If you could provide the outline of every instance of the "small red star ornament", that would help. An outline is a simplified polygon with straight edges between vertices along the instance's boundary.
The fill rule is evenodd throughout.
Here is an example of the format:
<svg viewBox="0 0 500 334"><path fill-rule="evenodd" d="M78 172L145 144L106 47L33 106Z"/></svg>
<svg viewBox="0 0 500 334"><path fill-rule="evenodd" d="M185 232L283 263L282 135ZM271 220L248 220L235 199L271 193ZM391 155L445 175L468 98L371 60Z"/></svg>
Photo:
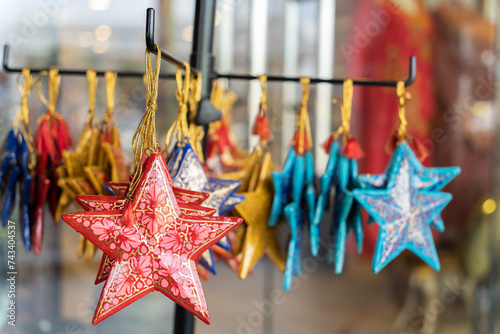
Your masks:
<svg viewBox="0 0 500 334"><path fill-rule="evenodd" d="M112 210L79 212L63 215L63 220L88 239L114 260L97 306L93 321L94 325L115 313L148 293L156 290L161 292L206 323L211 323L205 299L196 267L195 260L206 250L242 222L241 218L227 217L214 217L198 215L187 215L183 213L172 188L171 179L161 153L157 152L151 155L146 159L138 186L131 203L134 221L132 227L122 224L123 207L118 209L121 205L116 204L117 197L113 198Z"/></svg>

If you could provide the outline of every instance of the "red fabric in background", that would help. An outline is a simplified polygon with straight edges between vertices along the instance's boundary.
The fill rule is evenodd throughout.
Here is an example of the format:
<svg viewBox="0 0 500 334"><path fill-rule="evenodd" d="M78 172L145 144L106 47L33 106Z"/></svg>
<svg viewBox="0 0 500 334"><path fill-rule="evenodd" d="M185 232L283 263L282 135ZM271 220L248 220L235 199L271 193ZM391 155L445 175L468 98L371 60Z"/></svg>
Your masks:
<svg viewBox="0 0 500 334"><path fill-rule="evenodd" d="M353 77L393 80L406 80L409 69L409 56L417 55L417 79L407 90L413 97L406 104L406 115L408 122L407 133L421 141L429 149L431 156L423 164L431 163L433 147L430 137L431 125L435 111L434 93L432 83L433 70L432 65L431 40L433 28L430 16L424 11L409 15L390 2L364 0L359 2L350 37L339 45L349 69L348 76ZM359 161L360 173L384 173L389 157L385 149L399 123L398 118L396 88L354 86L352 127L354 135L359 141L366 155ZM365 227L364 254L373 254L378 234L378 225L374 223Z"/></svg>

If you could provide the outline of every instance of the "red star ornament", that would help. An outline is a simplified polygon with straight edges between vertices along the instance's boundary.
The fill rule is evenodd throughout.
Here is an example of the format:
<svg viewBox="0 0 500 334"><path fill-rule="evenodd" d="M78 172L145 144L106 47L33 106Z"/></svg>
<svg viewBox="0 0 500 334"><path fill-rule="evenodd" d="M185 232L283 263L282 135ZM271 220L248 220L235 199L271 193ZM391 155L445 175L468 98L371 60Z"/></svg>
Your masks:
<svg viewBox="0 0 500 334"><path fill-rule="evenodd" d="M131 228L122 224L122 210L77 212L63 215L63 220L115 260L97 306L93 321L94 325L125 307L148 293L156 290L161 292L209 325L210 319L205 299L194 260L203 252L242 222L241 218L227 217L205 217L184 215L181 211L169 182L170 177L161 153L154 153L146 161L141 178L132 203L134 224Z"/></svg>
<svg viewBox="0 0 500 334"><path fill-rule="evenodd" d="M75 201L86 211L110 211L119 210L123 212L125 203L125 196L105 196L83 195L75 195ZM179 188L173 188L175 196L182 214L190 216L213 216L218 210L197 205L190 205L188 203L199 202L200 198L205 198L205 193L190 191L185 191ZM102 257L99 269L96 277L95 284L98 284L106 280L111 270L114 259L107 254L105 252Z"/></svg>

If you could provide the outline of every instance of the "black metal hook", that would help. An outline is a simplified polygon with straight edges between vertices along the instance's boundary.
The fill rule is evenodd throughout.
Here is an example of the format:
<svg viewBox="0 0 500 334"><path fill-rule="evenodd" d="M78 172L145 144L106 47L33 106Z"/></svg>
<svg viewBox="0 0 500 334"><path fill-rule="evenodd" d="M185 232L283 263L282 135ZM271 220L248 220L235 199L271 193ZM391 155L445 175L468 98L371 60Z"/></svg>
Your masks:
<svg viewBox="0 0 500 334"><path fill-rule="evenodd" d="M398 82L399 81L363 79L353 79L353 85L371 86L375 86L396 87ZM409 61L409 70L407 79L405 81L405 86L410 86L415 81L417 73L417 67L416 56L410 56ZM213 79L224 78L238 80L255 80L259 77L251 75L229 74L225 74L213 73ZM329 79L317 78L310 78L310 84L320 83L341 84L348 78L333 78ZM300 82L300 77L290 77L267 75L267 81L292 82Z"/></svg>
<svg viewBox="0 0 500 334"><path fill-rule="evenodd" d="M4 48L2 66L5 72L18 73L22 72L23 68L14 68L9 66L9 60L10 46L5 43ZM143 78L145 72L125 71L116 71L117 76L121 77L138 78ZM86 70L59 69L59 74L69 75L73 75L86 76ZM175 78L175 74L160 74L160 79L171 79ZM30 72L34 74L37 73L48 70L49 69L30 68ZM104 76L105 71L96 71L97 76Z"/></svg>
<svg viewBox="0 0 500 334"><path fill-rule="evenodd" d="M146 32L145 36L147 49L152 53L157 54L156 45L154 40L155 20L155 10L152 8L148 8L146 14ZM185 64L174 56L165 51L160 48L161 54L161 58L175 65L179 68L183 69L185 68ZM196 76L199 71L197 68L191 67L191 73Z"/></svg>
<svg viewBox="0 0 500 334"><path fill-rule="evenodd" d="M149 51L153 53L156 53L156 49L154 40L155 18L155 10L152 8L148 8L146 12L146 27L145 38L146 46Z"/></svg>

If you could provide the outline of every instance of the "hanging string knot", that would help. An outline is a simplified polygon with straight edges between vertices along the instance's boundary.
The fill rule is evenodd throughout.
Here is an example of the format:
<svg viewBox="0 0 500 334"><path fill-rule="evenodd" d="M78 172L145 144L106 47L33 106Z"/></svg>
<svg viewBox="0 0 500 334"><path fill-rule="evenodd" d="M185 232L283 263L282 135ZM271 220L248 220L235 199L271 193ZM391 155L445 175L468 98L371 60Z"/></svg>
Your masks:
<svg viewBox="0 0 500 334"><path fill-rule="evenodd" d="M406 137L406 130L408 122L407 123L405 106L408 99L411 99L411 94L405 91L405 84L403 81L399 81L396 86L397 90L398 104L398 114L400 122L398 129L398 141L403 141Z"/></svg>
<svg viewBox="0 0 500 334"><path fill-rule="evenodd" d="M147 109L152 111L155 112L156 112L156 111L158 107L157 101L156 101L151 100L147 102Z"/></svg>
<svg viewBox="0 0 500 334"><path fill-rule="evenodd" d="M127 195L131 201L138 186L142 173L142 158L145 153L147 155L158 150L158 146L156 138L155 113L157 107L156 102L158 91L158 83L161 61L161 54L159 46L155 45L157 49L155 66L153 70L151 59L151 52L146 48L145 55L145 59L146 67L144 79L145 80L146 92L147 109L138 126L132 140L132 144L134 153L134 168L132 178ZM113 96L108 91L108 100ZM112 75L108 76L112 82ZM132 218L126 218L128 222Z"/></svg>
<svg viewBox="0 0 500 334"><path fill-rule="evenodd" d="M300 77L300 82L302 86L302 98L296 119L296 129L294 138L291 144L295 145L295 149L299 154L303 154L307 149L312 149L312 136L310 126L309 118L307 108L307 104L309 97L310 90L309 88L310 78Z"/></svg>
<svg viewBox="0 0 500 334"><path fill-rule="evenodd" d="M261 84L262 90L262 92L259 106L259 110L262 116L267 114L267 76L265 75L260 75L256 78L258 78Z"/></svg>
<svg viewBox="0 0 500 334"><path fill-rule="evenodd" d="M191 71L189 63L184 61L185 76L183 81L181 69L177 67L176 74L176 80L177 86L176 95L179 105L178 114L176 119L169 129L165 141L167 154L174 137L177 133L177 142L180 143L186 142L185 138L189 138L189 129L187 119L189 96L191 85ZM196 105L197 102L193 100Z"/></svg>
<svg viewBox="0 0 500 334"><path fill-rule="evenodd" d="M58 70L56 67L52 67L49 71L44 71L40 72L36 80L36 86L39 97L42 102L47 108L47 114L51 117L57 115L56 109L56 105L59 92L61 76L58 74ZM41 76L47 76L48 94L48 99L46 99L41 90Z"/></svg>

